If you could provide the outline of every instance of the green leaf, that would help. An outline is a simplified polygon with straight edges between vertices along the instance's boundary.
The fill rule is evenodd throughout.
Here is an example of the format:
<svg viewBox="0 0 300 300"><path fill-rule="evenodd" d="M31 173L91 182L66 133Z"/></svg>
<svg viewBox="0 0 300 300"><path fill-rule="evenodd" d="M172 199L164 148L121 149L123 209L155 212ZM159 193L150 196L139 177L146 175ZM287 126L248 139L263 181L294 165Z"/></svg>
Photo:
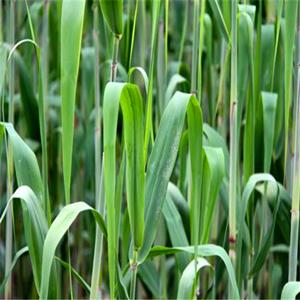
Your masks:
<svg viewBox="0 0 300 300"><path fill-rule="evenodd" d="M0 286L0 293L3 293L6 283L10 276L11 276L12 272L20 257L28 252L28 247L26 246L19 250L18 250L14 257L13 261L11 262L10 269L5 275L5 276Z"/></svg>
<svg viewBox="0 0 300 300"><path fill-rule="evenodd" d="M84 289L87 293L90 293L91 288L81 275L71 266L71 272L73 276L74 276ZM62 265L68 272L70 268L70 264L67 262L63 260L56 256L55 255L55 260L56 260L60 263L61 267Z"/></svg>
<svg viewBox="0 0 300 300"><path fill-rule="evenodd" d="M83 24L85 5L85 0L74 1L72 0L62 0L61 33L61 93L62 105L61 109L62 117L62 135L63 169L66 203L70 203L71 172L72 166L73 138L74 130L74 117L75 105L76 91L78 75Z"/></svg>
<svg viewBox="0 0 300 300"><path fill-rule="evenodd" d="M213 12L214 17L217 23L219 29L223 37L226 41L228 44L230 41L229 31L227 27L222 13L219 5L218 0L210 0L212 1L208 1L208 2L210 5Z"/></svg>
<svg viewBox="0 0 300 300"><path fill-rule="evenodd" d="M294 282L289 282L284 285L281 296L281 300L292 300L296 299L296 297L300 292L300 282L296 282L296 281Z"/></svg>
<svg viewBox="0 0 300 300"><path fill-rule="evenodd" d="M40 294L39 292L40 299L48 299L49 282L49 278L52 265L54 258L55 251L59 243L64 235L68 230L79 214L85 211L91 211L93 215L95 221L106 237L107 233L106 230L105 223L100 214L94 209L88 205L84 202L77 202L65 206L60 212L51 225L48 231L44 242L43 249L42 263L41 274L41 279Z"/></svg>
<svg viewBox="0 0 300 300"><path fill-rule="evenodd" d="M170 184L169 184L165 202L162 211L167 225L168 231L171 241L173 247L182 246L188 246L189 244L183 225L181 217L172 199L170 188ZM185 253L180 253L176 255L180 271L181 270L182 272L190 260L190 256Z"/></svg>
<svg viewBox="0 0 300 300"><path fill-rule="evenodd" d="M196 259L191 261L185 269L180 279L178 290L177 297L178 300L183 299L194 299L195 289L195 282L197 279L197 274L200 270L201 269L205 267L209 267L210 265L207 260L204 259L200 257L196 258ZM196 273L195 271L196 268Z"/></svg>
<svg viewBox="0 0 300 300"><path fill-rule="evenodd" d="M141 67L131 67L128 73L129 81L133 83L131 79L134 73L139 73L141 76L143 80L146 93L148 93L149 79L147 74L145 70Z"/></svg>
<svg viewBox="0 0 300 300"><path fill-rule="evenodd" d="M110 272L110 285L111 297L113 297L115 290L115 283L114 285L115 275L116 257L117 251L115 243L116 239L116 218L115 214L116 190L116 140L117 126L119 106L120 106L123 114L124 128L124 138L126 154L126 181L127 201L129 216L130 226L135 248L139 249L143 243L144 225L144 182L145 178L144 171L144 155L143 151L144 137L142 99L138 87L132 84L109 82L105 88L104 97L103 113L104 117L104 167L105 189L105 197L107 209L109 258Z"/></svg>
<svg viewBox="0 0 300 300"><path fill-rule="evenodd" d="M173 95L174 92L178 84L185 82L187 80L184 77L179 74L174 74L171 78L168 85L166 89L165 96L165 101L164 105L166 106L167 104L170 100Z"/></svg>
<svg viewBox="0 0 300 300"><path fill-rule="evenodd" d="M155 267L155 264L151 261L149 260L140 265L138 269L138 274L140 278L147 286L151 292L153 294L154 298L159 299L160 295L159 290L160 292L160 276L158 272Z"/></svg>
<svg viewBox="0 0 300 300"><path fill-rule="evenodd" d="M41 279L42 248L44 239L48 228L46 218L41 206L41 202L39 201L34 193L30 187L23 185L17 189L9 200L3 213L0 219L0 223L1 223L7 211L10 206L10 202L16 199L21 199L24 222L25 239L28 246L30 257L36 289L39 290Z"/></svg>
<svg viewBox="0 0 300 300"><path fill-rule="evenodd" d="M201 217L202 221L201 230L201 243L206 243L209 241L209 237L213 218L213 214L219 190L221 184L223 180L225 173L225 165L223 152L221 148L206 147L204 149L203 171L202 194L202 203L201 210L202 212Z"/></svg>
<svg viewBox="0 0 300 300"><path fill-rule="evenodd" d="M108 26L115 36L119 38L122 36L123 32L123 0L100 0L100 4L103 16Z"/></svg>
<svg viewBox="0 0 300 300"><path fill-rule="evenodd" d="M261 94L262 99L263 111L264 135L264 172L268 172L270 171L272 156L274 142L275 124L276 113L277 99L277 94L273 93L263 92Z"/></svg>
<svg viewBox="0 0 300 300"><path fill-rule="evenodd" d="M199 181L201 180L201 169L202 163L201 159L202 139L202 113L198 102L193 95L179 92L176 92L170 101L163 114L155 142L147 166L145 196L145 229L144 242L138 259L141 263L146 257L150 250L155 237L169 181L176 159L186 114L187 114L189 143L191 164L191 196L190 200L193 217L192 227L195 232L198 227L199 217L198 215L199 211L196 207L199 205L200 191Z"/></svg>
<svg viewBox="0 0 300 300"><path fill-rule="evenodd" d="M216 245L209 244L207 245L199 245L197 249L197 256L201 256L205 257L216 256L220 258L225 265L229 277L230 285L232 289L232 294L234 299L240 299L237 285L235 277L235 273L230 259L228 255L225 250L221 247ZM195 247L192 246L188 247L175 247L171 248L160 246L155 246L150 250L148 257L149 258L161 255L167 255L174 254L180 252L186 252L195 255Z"/></svg>
<svg viewBox="0 0 300 300"><path fill-rule="evenodd" d="M42 181L38 164L37 160L33 152L28 146L21 138L10 123L0 123L0 144L3 138L4 130L6 130L10 141L12 145L13 156L14 160L14 164L18 185L19 186L26 185L30 187L33 191L44 209L44 203L42 203L43 194L43 190Z"/></svg>
<svg viewBox="0 0 300 300"><path fill-rule="evenodd" d="M243 224L246 217L247 209L249 201L252 193L255 189L256 185L263 182L270 184L272 189L275 193L271 196L276 199L276 202L273 214L272 223L270 227L263 238L263 239L257 252L255 253L252 265L250 268L249 275L251 277L257 273L261 268L264 263L271 245L271 238L275 228L276 219L279 205L279 187L276 181L271 174L255 174L250 177L244 189L242 197L241 205L239 208L238 220L238 224ZM240 252L242 239L246 239L249 248L249 238L244 235L248 234L245 231L244 226L241 226L238 236L238 247ZM241 263L241 257L239 254L238 259L238 267Z"/></svg>
<svg viewBox="0 0 300 300"><path fill-rule="evenodd" d="M20 90L21 98L23 106L23 112L26 122L28 130L30 137L34 138L38 140L40 134L39 130L38 109L38 104L30 78L27 67L26 67L25 63L19 53L16 51L13 56L15 63L19 76Z"/></svg>

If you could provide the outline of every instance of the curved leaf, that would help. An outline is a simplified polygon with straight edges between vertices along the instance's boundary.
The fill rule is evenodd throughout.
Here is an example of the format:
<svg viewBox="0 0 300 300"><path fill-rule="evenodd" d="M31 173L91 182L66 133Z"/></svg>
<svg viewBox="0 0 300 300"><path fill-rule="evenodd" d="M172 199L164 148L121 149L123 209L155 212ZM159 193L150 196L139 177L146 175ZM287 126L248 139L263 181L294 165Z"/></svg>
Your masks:
<svg viewBox="0 0 300 300"><path fill-rule="evenodd" d="M107 235L106 230L105 223L100 214L94 209L84 202L76 202L68 205L63 208L58 215L51 225L48 231L44 242L43 249L41 274L40 299L48 299L49 282L49 278L52 265L54 258L55 251L59 243L64 235L68 230L79 214L85 211L91 211L93 215L96 222L105 235Z"/></svg>
<svg viewBox="0 0 300 300"><path fill-rule="evenodd" d="M5 129L7 133L11 143L13 152L14 164L17 180L19 186L26 185L30 187L39 200L43 208L42 198L43 196L43 189L41 176L37 160L33 152L28 146L21 138L15 130L12 124L8 123L0 123L0 143L2 143L3 135Z"/></svg>
<svg viewBox="0 0 300 300"><path fill-rule="evenodd" d="M41 202L37 198L31 188L27 186L22 186L17 189L9 200L3 213L0 219L0 223L1 223L10 205L11 201L17 199L21 200L24 222L25 239L28 246L32 267L36 289L39 290L41 279L42 250L42 247L44 240L48 227L46 218L41 206Z"/></svg>
<svg viewBox="0 0 300 300"><path fill-rule="evenodd" d="M296 299L296 297L300 292L300 282L289 282L284 285L281 296L281 300L292 300Z"/></svg>
<svg viewBox="0 0 300 300"><path fill-rule="evenodd" d="M205 257L216 256L222 260L226 267L229 278L230 283L232 290L232 294L235 299L240 299L234 271L231 261L228 255L225 250L221 247L216 245L209 244L207 245L199 245L197 249L198 252L197 256L201 256ZM175 247L171 248L160 246L154 246L149 253L148 258L157 256L162 255L167 255L174 254L180 252L186 252L195 255L195 247L192 246L188 247Z"/></svg>
<svg viewBox="0 0 300 300"><path fill-rule="evenodd" d="M195 293L194 289L195 285L195 282L197 278L197 274L200 270L201 269L205 267L209 267L210 265L207 260L204 259L200 257L199 257L194 260L193 259L185 269L180 279L178 290L177 297L178 300L183 299L193 299ZM196 267L196 271L195 273L195 269Z"/></svg>
<svg viewBox="0 0 300 300"><path fill-rule="evenodd" d="M28 252L28 247L26 246L19 250L18 250L11 264L9 272L5 274L5 276L0 286L0 293L3 293L5 286L7 281L11 275L12 272L20 257Z"/></svg>
<svg viewBox="0 0 300 300"><path fill-rule="evenodd" d="M122 36L123 30L123 0L100 0L100 4L102 12L102 13L107 24L111 31L118 37Z"/></svg>

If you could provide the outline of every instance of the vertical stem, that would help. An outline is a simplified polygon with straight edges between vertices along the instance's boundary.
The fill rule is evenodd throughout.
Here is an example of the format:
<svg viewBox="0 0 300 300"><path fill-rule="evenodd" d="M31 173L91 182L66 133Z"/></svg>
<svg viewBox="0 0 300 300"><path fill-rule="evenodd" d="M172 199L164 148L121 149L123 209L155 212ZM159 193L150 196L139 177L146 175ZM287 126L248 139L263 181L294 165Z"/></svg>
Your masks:
<svg viewBox="0 0 300 300"><path fill-rule="evenodd" d="M43 185L43 193L45 205L45 209L49 225L51 221L51 212L50 203L48 195L48 160L47 137L47 119L46 114L47 108L48 86L48 40L49 8L49 4L48 0L44 0L43 25L42 45L41 58L41 62L38 56L38 63L40 75L41 82L39 84L40 93L39 102L40 100L39 107L40 129L41 131L42 153L42 163Z"/></svg>
<svg viewBox="0 0 300 300"><path fill-rule="evenodd" d="M181 35L180 43L179 54L178 58L179 64L182 60L183 52L184 48L186 33L187 29L188 17L188 9L189 1L185 1L185 15L183 27L183 31Z"/></svg>
<svg viewBox="0 0 300 300"><path fill-rule="evenodd" d="M129 64L128 69L130 69L132 64L132 58L134 45L135 35L136 28L137 16L139 4L139 0L136 0L135 12L134 13L134 18L132 31L131 42L130 49L129 60Z"/></svg>
<svg viewBox="0 0 300 300"><path fill-rule="evenodd" d="M200 15L199 34L199 51L198 70L198 98L200 103L201 103L202 93L202 57L203 47L204 27L204 22L205 8L206 0L201 0L201 10Z"/></svg>
<svg viewBox="0 0 300 300"><path fill-rule="evenodd" d="M198 26L199 20L199 0L194 0L194 8L193 29L193 38L192 59L192 63L191 70L192 68L191 77L191 92L197 95L197 72L198 60L199 40L199 24Z"/></svg>
<svg viewBox="0 0 300 300"><path fill-rule="evenodd" d="M152 106L153 98L152 100L153 93L154 71L156 52L157 54L157 47L159 19L159 15L161 4L161 0L153 1L152 7L153 11L152 18L152 22L151 45L150 63L149 70L149 76L148 91L147 98L146 121L145 133L144 146L144 153L145 163L146 165L148 154L148 150L150 135L151 137L151 142L153 142L153 133L152 110Z"/></svg>
<svg viewBox="0 0 300 300"><path fill-rule="evenodd" d="M111 68L110 81L114 82L115 80L116 82L117 70L117 63L118 53L120 37L116 36L114 36L113 49L113 55L112 59Z"/></svg>
<svg viewBox="0 0 300 300"><path fill-rule="evenodd" d="M165 27L164 25L165 30L164 47L164 51L165 69L165 76L167 75L168 57L168 28L169 10L169 0L165 0Z"/></svg>
<svg viewBox="0 0 300 300"><path fill-rule="evenodd" d="M41 61L42 65L43 75L43 93L45 100L47 100L48 90L48 51L49 41L48 37L49 23L49 0L44 0L43 22L42 43ZM47 105L47 101L45 101L45 105Z"/></svg>
<svg viewBox="0 0 300 300"><path fill-rule="evenodd" d="M95 66L94 70L95 82L94 89L95 87L95 132L94 136L95 146L95 200L96 210L102 215L104 215L104 198L102 194L103 174L103 167L101 170L101 123L100 100L100 92L99 69L99 41L98 37L99 33L99 28L98 7L96 1L94 4L94 30L93 34L94 36L95 58ZM96 237L95 242L93 264L92 275L91 288L90 299L98 299L97 294L100 275L102 253L103 247L103 234L96 225Z"/></svg>
<svg viewBox="0 0 300 300"><path fill-rule="evenodd" d="M3 11L2 4L3 3L0 3L0 45L3 41L3 14L2 9Z"/></svg>
<svg viewBox="0 0 300 300"><path fill-rule="evenodd" d="M293 182L292 191L292 199L291 222L290 244L289 259L289 281L296 281L297 274L298 254L298 248L299 226L299 212L300 190L299 181L300 183L300 29L299 18L298 20L297 43L297 89L295 105L296 114L295 121L296 122L295 126L294 149L293 173L292 184Z"/></svg>
<svg viewBox="0 0 300 300"><path fill-rule="evenodd" d="M230 247L229 254L231 258L233 264L235 267L235 262L236 226L236 216L237 194L237 153L238 149L237 108L237 0L232 0L231 4L231 37L232 41L231 54L231 79L230 102L230 155L229 178L229 239Z"/></svg>
<svg viewBox="0 0 300 300"><path fill-rule="evenodd" d="M133 254L133 258L130 264L131 272L131 276L130 293L130 299L135 299L136 291L136 286L137 268L137 261L138 251L135 249L134 248Z"/></svg>
<svg viewBox="0 0 300 300"><path fill-rule="evenodd" d="M12 257L12 241L13 237L12 232L13 212L11 203L7 211L6 228L6 234L5 257L5 274L8 274L11 267ZM14 119L14 103L13 99L14 95L14 60L11 60L8 71L9 73L9 103L8 122L13 123ZM13 192L13 161L11 141L8 141L7 154L7 202L11 196ZM9 28L9 42L13 46L15 38L15 1L11 0L10 3ZM12 281L10 275L5 286L5 299L10 299L12 296Z"/></svg>

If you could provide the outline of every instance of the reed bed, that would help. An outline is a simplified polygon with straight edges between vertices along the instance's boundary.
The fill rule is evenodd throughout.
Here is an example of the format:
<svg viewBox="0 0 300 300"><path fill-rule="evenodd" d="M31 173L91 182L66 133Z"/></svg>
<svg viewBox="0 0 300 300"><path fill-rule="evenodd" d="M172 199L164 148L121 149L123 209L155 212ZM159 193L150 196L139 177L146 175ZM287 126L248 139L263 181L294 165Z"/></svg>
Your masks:
<svg viewBox="0 0 300 300"><path fill-rule="evenodd" d="M11 0L2 0L0 7L0 298L9 299L288 299L295 299L300 291L299 267L300 136L300 4L298 0Z"/></svg>

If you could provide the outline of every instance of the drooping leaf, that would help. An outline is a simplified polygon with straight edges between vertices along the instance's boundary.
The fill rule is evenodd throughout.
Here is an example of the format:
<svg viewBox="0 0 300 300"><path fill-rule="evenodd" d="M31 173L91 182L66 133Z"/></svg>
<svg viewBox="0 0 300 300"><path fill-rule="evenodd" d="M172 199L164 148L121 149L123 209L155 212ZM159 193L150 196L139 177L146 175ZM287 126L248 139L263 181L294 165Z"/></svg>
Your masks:
<svg viewBox="0 0 300 300"><path fill-rule="evenodd" d="M16 173L17 181L19 186L26 185L30 187L34 192L41 204L42 201L43 193L42 181L38 164L37 160L34 154L27 144L23 141L14 128L11 123L0 123L0 145L3 141L4 133L5 130L7 133L10 141L12 145L13 156L14 160L14 165Z"/></svg>
<svg viewBox="0 0 300 300"><path fill-rule="evenodd" d="M292 300L296 299L296 297L300 292L300 282L289 282L284 285L281 296L281 300Z"/></svg>
<svg viewBox="0 0 300 300"><path fill-rule="evenodd" d="M232 289L232 294L235 299L240 299L234 271L231 261L228 255L225 250L221 247L216 245L209 244L207 245L199 245L197 251L198 252L197 256L201 256L206 257L216 256L220 258L224 263L229 277L230 285ZM175 247L171 248L160 246L155 246L150 250L148 257L149 258L161 255L167 255L174 254L180 252L186 252L195 255L195 247L192 246L188 247Z"/></svg>
<svg viewBox="0 0 300 300"><path fill-rule="evenodd" d="M177 297L178 300L183 299L192 299L194 298L195 290L194 292L195 286L195 282L197 279L197 274L201 269L205 267L209 267L210 265L206 259L199 257L191 261L185 269L180 279L178 290ZM195 269L196 267L196 271L195 273Z"/></svg>
<svg viewBox="0 0 300 300"><path fill-rule="evenodd" d="M79 214L85 211L91 211L93 215L95 221L104 234L107 235L105 223L100 214L94 209L84 202L77 202L72 204L66 205L60 212L51 225L47 233L43 246L43 251L41 273L41 280L40 291L39 295L40 299L44 299L48 298L49 282L49 278L54 257L56 248L64 235L68 230Z"/></svg>

